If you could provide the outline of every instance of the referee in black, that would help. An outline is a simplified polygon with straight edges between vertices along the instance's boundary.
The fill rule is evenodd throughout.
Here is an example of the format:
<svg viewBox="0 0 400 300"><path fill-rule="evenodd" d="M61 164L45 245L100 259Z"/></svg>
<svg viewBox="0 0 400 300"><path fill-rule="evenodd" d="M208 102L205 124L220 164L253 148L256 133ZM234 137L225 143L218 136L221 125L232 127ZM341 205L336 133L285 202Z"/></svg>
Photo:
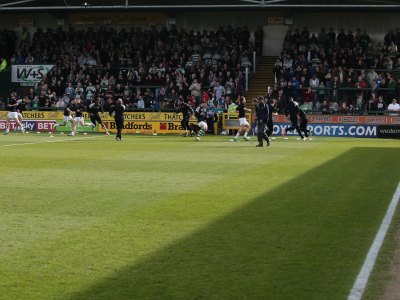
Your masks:
<svg viewBox="0 0 400 300"><path fill-rule="evenodd" d="M258 103L256 107L257 129L257 135L259 144L255 146L258 147L263 147L263 140L265 139L267 143L267 146L270 146L270 140L267 134L266 135L267 126L269 118L269 107L265 101L264 97L259 95L258 99Z"/></svg>
<svg viewBox="0 0 400 300"><path fill-rule="evenodd" d="M125 105L123 105L123 101L120 97L116 102L116 105L113 106L110 111L110 115L114 117L116 125L117 131L116 139L117 141L121 141L122 139L122 130L124 126L124 117Z"/></svg>

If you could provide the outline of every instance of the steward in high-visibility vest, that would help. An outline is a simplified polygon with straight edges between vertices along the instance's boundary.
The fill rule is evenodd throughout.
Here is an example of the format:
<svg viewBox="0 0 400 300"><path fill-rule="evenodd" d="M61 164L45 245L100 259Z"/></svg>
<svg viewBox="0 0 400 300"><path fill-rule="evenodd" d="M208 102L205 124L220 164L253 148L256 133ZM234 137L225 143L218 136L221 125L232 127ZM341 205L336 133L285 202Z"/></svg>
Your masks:
<svg viewBox="0 0 400 300"><path fill-rule="evenodd" d="M4 71L7 67L8 64L6 59L2 59L1 63L0 64L0 72Z"/></svg>

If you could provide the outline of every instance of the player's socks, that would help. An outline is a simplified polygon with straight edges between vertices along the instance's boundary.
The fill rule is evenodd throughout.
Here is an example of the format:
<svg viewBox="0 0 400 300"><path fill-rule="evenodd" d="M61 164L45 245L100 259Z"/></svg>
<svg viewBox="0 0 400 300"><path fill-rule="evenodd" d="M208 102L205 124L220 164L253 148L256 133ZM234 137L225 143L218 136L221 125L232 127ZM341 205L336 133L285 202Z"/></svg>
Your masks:
<svg viewBox="0 0 400 300"><path fill-rule="evenodd" d="M205 135L205 133L203 129L200 129L198 133L198 137L200 137L204 135Z"/></svg>

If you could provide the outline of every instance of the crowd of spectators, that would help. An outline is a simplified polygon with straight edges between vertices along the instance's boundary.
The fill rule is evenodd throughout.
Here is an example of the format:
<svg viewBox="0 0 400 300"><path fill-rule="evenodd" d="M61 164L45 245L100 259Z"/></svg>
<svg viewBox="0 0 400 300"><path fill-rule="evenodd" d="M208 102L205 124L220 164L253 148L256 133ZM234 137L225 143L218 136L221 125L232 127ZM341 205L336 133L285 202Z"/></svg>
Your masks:
<svg viewBox="0 0 400 300"><path fill-rule="evenodd" d="M8 57L11 63L22 64L53 64L54 68L48 73L44 80L31 89L22 91L19 96L27 102L27 109L38 110L61 110L74 97L79 97L89 104L95 95L100 97L106 107L121 97L129 110L172 110L179 97L186 99L195 107L201 101L208 101L211 109L226 110L233 99L244 93L245 85L244 67L251 66L250 58L255 48L250 41L250 31L246 28L221 27L214 31L197 31L163 27L159 29L153 27L146 29L141 28L119 29L105 27L81 29L70 28L66 30L61 28L44 30L40 28L31 36L25 29L17 35L14 31L4 30L0 32L0 45L16 45L16 47L2 47L1 56ZM268 91L267 96L274 99L278 110L282 110L288 98L293 96L305 109L328 113L362 113L366 111L385 111L394 99L400 99L400 57L397 50L400 45L400 29L390 30L381 43L373 44L367 32L359 29L354 32L342 29L337 33L331 28L322 28L318 34L312 33L305 27L301 30L288 31L284 39L282 52L275 64L274 71L277 83Z"/></svg>
<svg viewBox="0 0 400 300"><path fill-rule="evenodd" d="M213 106L226 109L230 98L240 96L246 87L244 69L251 65L251 59L254 46L250 41L250 31L246 28L219 27L216 31L197 31L163 27L158 29L154 26L148 29L134 28L117 30L111 27L76 29L72 27L67 30L61 28L44 30L40 28L30 36L26 31L22 33L15 51L11 54L10 62L17 64L54 64L54 68L48 73L44 80L18 97L26 99L28 109L61 109L74 97L78 97L90 103L95 95L101 98L105 105L111 105L117 98L122 98L129 110L149 110L172 109L178 97L182 97L194 105L198 105L202 98Z"/></svg>
<svg viewBox="0 0 400 300"><path fill-rule="evenodd" d="M276 82L275 86L269 91L268 96L276 100L277 109L282 108L289 97L295 98L305 109L327 113L335 113L348 114L378 111L385 111L393 99L400 99L400 57L398 51L400 44L400 29L391 30L386 34L382 43L373 44L369 35L365 30L358 29L354 32L341 29L337 34L332 27L327 30L323 27L318 34L309 32L309 28L305 27L301 30L288 31L284 39L282 52L275 64L274 71Z"/></svg>

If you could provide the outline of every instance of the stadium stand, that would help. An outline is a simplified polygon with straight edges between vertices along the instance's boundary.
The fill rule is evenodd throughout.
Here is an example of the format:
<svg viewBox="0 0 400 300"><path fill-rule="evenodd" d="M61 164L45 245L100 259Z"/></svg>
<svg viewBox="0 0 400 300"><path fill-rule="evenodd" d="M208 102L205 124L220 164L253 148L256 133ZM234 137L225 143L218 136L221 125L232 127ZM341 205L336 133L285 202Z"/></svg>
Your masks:
<svg viewBox="0 0 400 300"><path fill-rule="evenodd" d="M174 104L172 99L175 92L185 98L191 97L190 86L196 78L202 89L211 92L218 81L234 99L244 91L245 79L243 75L244 68L251 65L250 59L253 51L253 44L249 42L250 34L247 28L220 27L215 31L187 31L173 27L168 30L165 26L159 30L154 26L149 29L133 28L128 30L124 28L117 30L111 27L89 28L76 30L72 27L65 32L61 27L54 29L46 29L38 28L31 38L27 35L20 36L18 48L8 55L11 64L55 64L53 68L28 96L28 109L32 108L31 102L38 100L39 109L59 109L73 97L77 96L90 103L95 93L106 102L110 97L114 102L119 96L123 98L129 109L142 109L149 110L172 109ZM8 36L4 32L4 40Z"/></svg>
<svg viewBox="0 0 400 300"><path fill-rule="evenodd" d="M375 113L380 114L387 109L387 105L400 96L399 74L400 68L400 59L396 48L400 43L400 30L390 30L386 35L382 44L373 45L367 32L358 28L354 33L350 30L341 29L337 34L332 27L327 30L323 27L318 34L310 33L308 27L301 29L289 30L284 38L282 51L274 66L274 72L276 84L269 97L276 99L278 109L282 110L288 97L293 97L307 110L314 113L347 114L354 114Z"/></svg>

